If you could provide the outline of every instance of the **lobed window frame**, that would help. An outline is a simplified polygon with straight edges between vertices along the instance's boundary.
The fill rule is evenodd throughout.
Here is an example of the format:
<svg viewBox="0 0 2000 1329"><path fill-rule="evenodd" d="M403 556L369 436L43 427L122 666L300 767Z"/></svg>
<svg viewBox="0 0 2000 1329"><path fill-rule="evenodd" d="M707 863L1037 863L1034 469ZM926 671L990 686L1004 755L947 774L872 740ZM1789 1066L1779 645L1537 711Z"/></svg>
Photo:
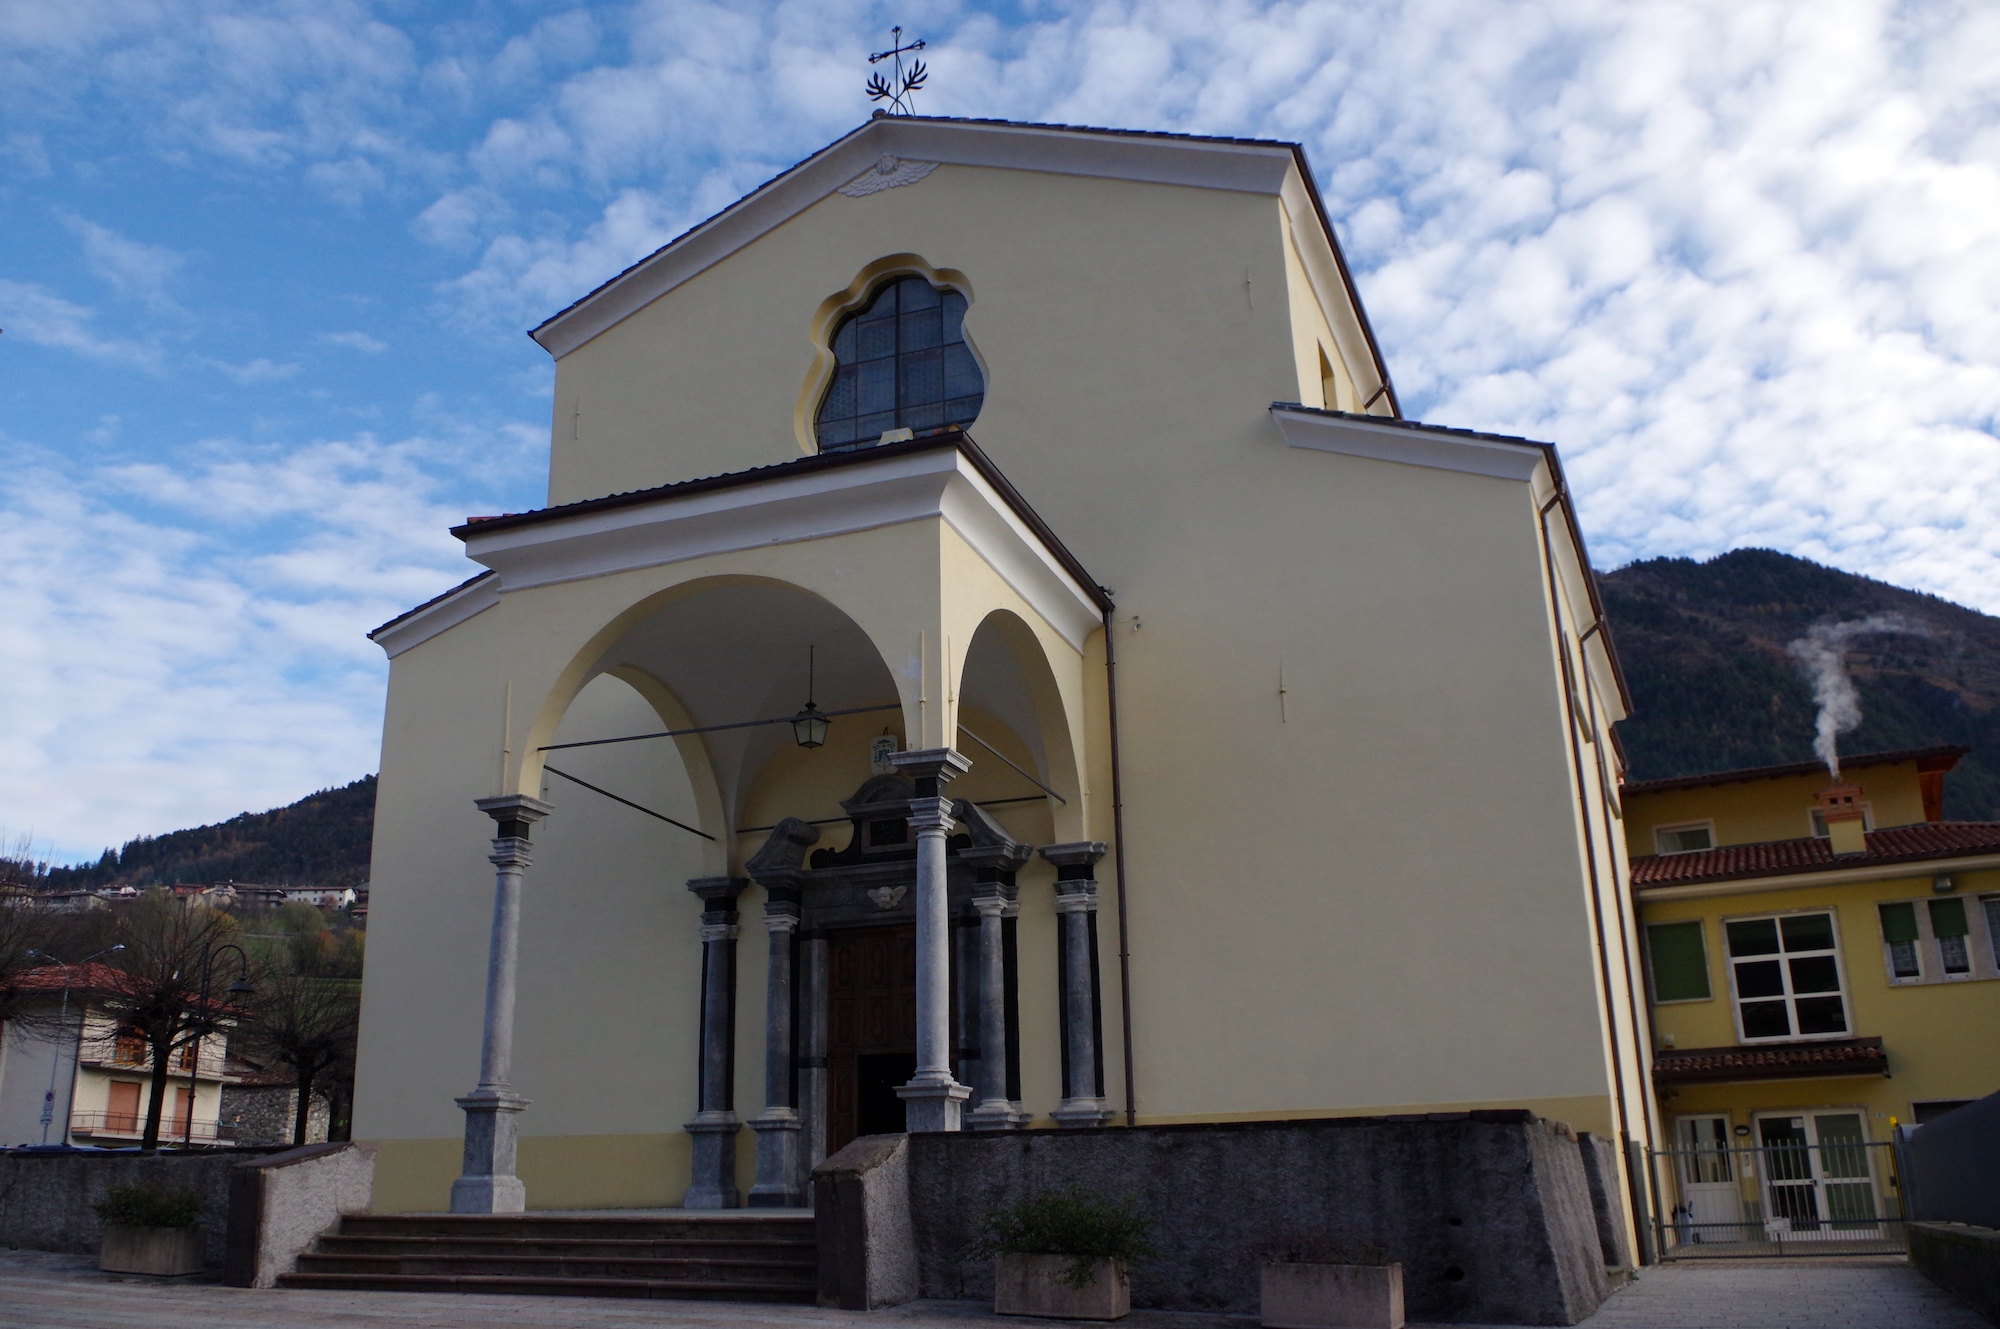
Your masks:
<svg viewBox="0 0 2000 1329"><path fill-rule="evenodd" d="M1721 924L1724 962L1727 968L1733 1019L1740 1045L1846 1040L1855 1037L1851 991L1842 953L1838 910L1833 905L1723 918ZM1799 1002L1822 1002L1830 997L1839 999L1841 1028L1802 1032ZM1815 917L1826 919L1831 946L1791 948L1788 923ZM1770 922L1779 950L1737 953L1733 928L1749 928ZM1835 987L1799 989L1795 962L1811 962L1831 959ZM1746 1007L1755 1007L1760 1017L1767 1015L1770 1007L1782 1004L1787 1025L1783 1032L1750 1033ZM1743 992L1745 972L1775 963L1780 983L1778 991Z"/></svg>
<svg viewBox="0 0 2000 1329"><path fill-rule="evenodd" d="M877 445L884 435L906 429L916 436L970 425L982 413L987 387L987 371L962 330L970 299L957 285L927 273L902 270L880 274L853 305L843 310L828 328L825 344L832 365L810 415L811 442L819 453L850 451Z"/></svg>

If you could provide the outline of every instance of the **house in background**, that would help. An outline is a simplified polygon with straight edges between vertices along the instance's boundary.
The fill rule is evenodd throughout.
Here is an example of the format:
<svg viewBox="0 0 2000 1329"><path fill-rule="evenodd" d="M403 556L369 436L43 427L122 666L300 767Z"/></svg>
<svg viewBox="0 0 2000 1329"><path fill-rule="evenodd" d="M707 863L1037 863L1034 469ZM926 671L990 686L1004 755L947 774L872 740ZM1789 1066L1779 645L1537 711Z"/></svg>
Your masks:
<svg viewBox="0 0 2000 1329"><path fill-rule="evenodd" d="M1630 784L1622 792L1632 883L1645 936L1654 1048L1653 1081L1675 1150L1673 1211L1686 1238L1712 1244L1762 1239L1768 1233L1852 1241L1875 1230L1874 1218L1897 1215L1886 1146L1893 1121L1921 1123L2000 1087L2000 823L1942 821L1943 779L1967 749L1940 747L1847 757L1838 783L1816 762Z"/></svg>
<svg viewBox="0 0 2000 1329"><path fill-rule="evenodd" d="M0 1145L62 1143L67 1121L69 1142L115 1148L138 1144L142 1136L153 1062L145 1040L122 1033L104 998L120 990L125 975L105 965L93 964L36 969L23 976L23 986L40 993L43 1021L0 1025ZM161 1142L190 1141L198 1146L223 1141L219 1118L223 1085L228 1082L226 1032L203 1038L197 1065L192 1047L174 1052L161 1126Z"/></svg>

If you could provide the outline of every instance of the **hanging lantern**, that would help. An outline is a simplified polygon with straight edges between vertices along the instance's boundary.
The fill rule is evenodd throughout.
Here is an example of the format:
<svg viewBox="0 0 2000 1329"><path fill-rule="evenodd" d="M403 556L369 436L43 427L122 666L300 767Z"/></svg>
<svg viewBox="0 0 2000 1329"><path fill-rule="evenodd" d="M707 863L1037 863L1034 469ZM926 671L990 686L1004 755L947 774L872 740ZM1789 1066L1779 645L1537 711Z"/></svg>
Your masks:
<svg viewBox="0 0 2000 1329"><path fill-rule="evenodd" d="M818 747L824 743L830 722L828 718L818 710L815 703L809 700L803 709L793 717L791 723L798 746L809 749Z"/></svg>
<svg viewBox="0 0 2000 1329"><path fill-rule="evenodd" d="M807 749L819 747L824 743L830 722L828 718L819 711L814 700L816 647L809 646L808 679L808 699L803 709L794 716L791 722L797 745Z"/></svg>

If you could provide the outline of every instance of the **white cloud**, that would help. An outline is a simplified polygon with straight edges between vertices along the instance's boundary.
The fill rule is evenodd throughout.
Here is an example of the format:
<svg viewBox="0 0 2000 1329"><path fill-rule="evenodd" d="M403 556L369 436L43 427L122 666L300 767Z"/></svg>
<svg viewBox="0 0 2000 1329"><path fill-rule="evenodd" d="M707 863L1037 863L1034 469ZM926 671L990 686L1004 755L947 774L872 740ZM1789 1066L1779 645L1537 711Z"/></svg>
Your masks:
<svg viewBox="0 0 2000 1329"><path fill-rule="evenodd" d="M1433 421L1552 439L1563 446L1599 563L1766 543L2000 611L2000 300L2000 60L2000 12L1868 0L1716 0L1664 3L1305 0L1288 4L1133 0L1030 11L1046 17L1010 29L981 14L930 24L928 112L1302 139L1319 172L1408 412ZM467 162L501 199L560 169L603 200L594 218L526 231L505 206L451 210L458 244L482 230L491 238L449 294L472 319L531 325L862 117L857 13L782 3L731 10L663 1L634 7L628 58L570 75L531 121L497 121Z"/></svg>
<svg viewBox="0 0 2000 1329"><path fill-rule="evenodd" d="M157 348L129 340L101 337L91 329L95 311L67 300L39 284L0 279L0 332L35 344L68 351L98 361L158 372L162 358Z"/></svg>
<svg viewBox="0 0 2000 1329"><path fill-rule="evenodd" d="M263 357L257 357L241 365L217 360L207 361L212 367L244 386L285 380L295 375L300 366L296 363L278 363Z"/></svg>
<svg viewBox="0 0 2000 1329"><path fill-rule="evenodd" d="M169 248L132 239L109 228L79 217L64 216L64 224L80 239L86 264L92 273L123 294L163 307L172 305L167 287L185 261L184 256Z"/></svg>
<svg viewBox="0 0 2000 1329"><path fill-rule="evenodd" d="M388 349L387 343L364 332L358 331L323 333L319 339L326 344L339 346L366 354L378 354Z"/></svg>
<svg viewBox="0 0 2000 1329"><path fill-rule="evenodd" d="M439 495L465 486L471 460L496 444L511 455L519 441L505 432L498 438L325 441L286 451L210 443L173 462L129 464L89 473L47 451L12 445L0 474L0 672L9 681L9 724L0 730L0 794L13 834L32 833L67 855L94 855L104 844L270 806L375 769L385 667L365 631L473 572L445 528L465 514Z"/></svg>

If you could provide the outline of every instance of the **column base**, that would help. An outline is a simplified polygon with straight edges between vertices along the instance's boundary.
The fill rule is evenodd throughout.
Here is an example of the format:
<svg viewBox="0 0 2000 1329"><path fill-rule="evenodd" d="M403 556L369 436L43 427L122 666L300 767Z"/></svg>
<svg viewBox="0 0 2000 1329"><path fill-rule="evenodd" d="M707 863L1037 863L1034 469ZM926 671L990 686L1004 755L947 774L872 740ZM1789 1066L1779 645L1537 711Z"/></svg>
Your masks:
<svg viewBox="0 0 2000 1329"><path fill-rule="evenodd" d="M525 1185L517 1176L461 1176L452 1185L450 1196L450 1212L457 1214L487 1214L520 1213L525 1211Z"/></svg>
<svg viewBox="0 0 2000 1329"><path fill-rule="evenodd" d="M517 1116L531 1101L503 1089L480 1089L455 1100L466 1115L462 1175L452 1184L450 1212L474 1214L523 1212L525 1208L525 1186L515 1174Z"/></svg>
<svg viewBox="0 0 2000 1329"><path fill-rule="evenodd" d="M929 1080L920 1072L917 1078L898 1088L895 1093L906 1102L906 1130L911 1133L960 1131L962 1109L971 1092L970 1088L953 1080L948 1072L935 1072Z"/></svg>
<svg viewBox="0 0 2000 1329"><path fill-rule="evenodd" d="M741 1124L732 1111L703 1112L683 1127L692 1135L691 1185L683 1197L682 1207L686 1209L733 1209L739 1207L739 1193L735 1183L737 1139Z"/></svg>
<svg viewBox="0 0 2000 1329"><path fill-rule="evenodd" d="M1109 1104L1102 1097L1066 1099L1050 1114L1060 1127L1097 1127L1107 1125L1115 1114Z"/></svg>
<svg viewBox="0 0 2000 1329"><path fill-rule="evenodd" d="M987 1099L964 1116L964 1128L977 1131L988 1130L1012 1130L1025 1128L1033 1117L1018 1103L1003 1099Z"/></svg>
<svg viewBox="0 0 2000 1329"><path fill-rule="evenodd" d="M748 1207L803 1207L810 1203L800 1184L798 1160L803 1124L795 1108L767 1107L747 1123L756 1134L756 1181L748 1195Z"/></svg>

